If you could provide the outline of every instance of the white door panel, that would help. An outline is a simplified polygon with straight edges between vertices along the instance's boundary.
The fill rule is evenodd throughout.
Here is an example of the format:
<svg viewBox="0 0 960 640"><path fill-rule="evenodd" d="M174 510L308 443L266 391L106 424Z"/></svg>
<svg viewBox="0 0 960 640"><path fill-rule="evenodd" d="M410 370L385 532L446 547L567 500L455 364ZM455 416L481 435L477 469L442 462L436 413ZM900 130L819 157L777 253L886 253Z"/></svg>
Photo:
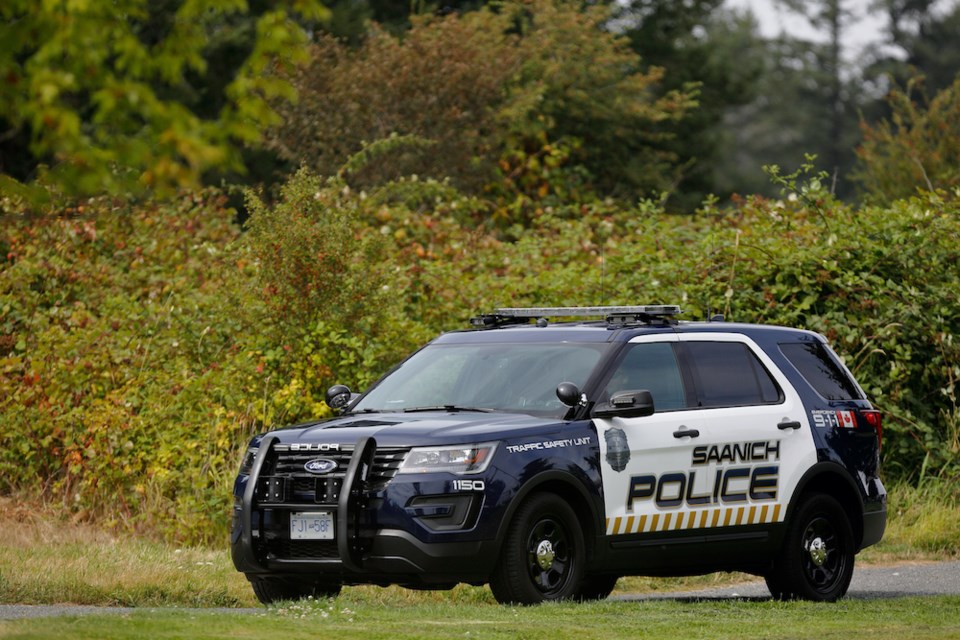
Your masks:
<svg viewBox="0 0 960 640"><path fill-rule="evenodd" d="M746 345L767 369L784 393L782 403L720 408L698 408L657 412L648 417L596 419L601 451L601 471L606 509L606 529L608 536L782 522L790 498L804 470L815 462L815 449L801 401L781 373L753 342L739 334L702 334L680 334L679 341L738 342ZM778 428L784 422L798 423L800 428ZM655 336L642 342L657 341Z"/></svg>

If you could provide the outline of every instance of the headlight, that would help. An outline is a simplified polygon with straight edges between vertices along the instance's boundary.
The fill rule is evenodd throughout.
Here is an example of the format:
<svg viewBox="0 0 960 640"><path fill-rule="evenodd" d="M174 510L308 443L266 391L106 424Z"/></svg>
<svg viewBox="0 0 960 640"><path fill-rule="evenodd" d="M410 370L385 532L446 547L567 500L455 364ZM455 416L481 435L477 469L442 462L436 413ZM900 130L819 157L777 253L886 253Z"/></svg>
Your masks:
<svg viewBox="0 0 960 640"><path fill-rule="evenodd" d="M239 475L249 475L252 469L255 457L258 451L258 447L250 446L247 450L242 459L239 471Z"/></svg>
<svg viewBox="0 0 960 640"><path fill-rule="evenodd" d="M479 444L433 447L420 447L414 448L407 454L397 473L421 473L444 472L460 474L471 474L480 473L486 470L492 458L496 448L496 443L484 443Z"/></svg>

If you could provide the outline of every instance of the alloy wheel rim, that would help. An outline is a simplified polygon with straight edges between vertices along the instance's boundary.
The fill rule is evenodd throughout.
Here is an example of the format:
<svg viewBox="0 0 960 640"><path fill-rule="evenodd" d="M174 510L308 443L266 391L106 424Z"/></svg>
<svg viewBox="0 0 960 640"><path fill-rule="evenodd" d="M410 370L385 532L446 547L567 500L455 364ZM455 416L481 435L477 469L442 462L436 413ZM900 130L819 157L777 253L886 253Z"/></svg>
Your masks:
<svg viewBox="0 0 960 640"><path fill-rule="evenodd" d="M833 589L842 575L845 568L846 560L841 550L841 541L834 527L827 518L819 517L812 520L805 529L802 538L801 564L805 576L811 585L820 592L826 592Z"/></svg>

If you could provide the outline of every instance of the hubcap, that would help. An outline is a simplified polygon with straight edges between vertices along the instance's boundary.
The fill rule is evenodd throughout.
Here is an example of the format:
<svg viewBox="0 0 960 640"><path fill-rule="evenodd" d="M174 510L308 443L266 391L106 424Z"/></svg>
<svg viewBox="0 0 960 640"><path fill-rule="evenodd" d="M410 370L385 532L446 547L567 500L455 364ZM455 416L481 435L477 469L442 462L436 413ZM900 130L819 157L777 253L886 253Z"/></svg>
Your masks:
<svg viewBox="0 0 960 640"><path fill-rule="evenodd" d="M562 591L568 582L573 563L572 550L567 531L561 523L550 517L544 517L531 527L527 540L528 573L537 590L549 597Z"/></svg>
<svg viewBox="0 0 960 640"><path fill-rule="evenodd" d="M537 563L542 570L547 570L552 566L555 556L552 543L548 540L543 540L537 545L536 552Z"/></svg>
<svg viewBox="0 0 960 640"><path fill-rule="evenodd" d="M810 585L820 592L828 592L833 589L841 578L846 568L846 559L841 547L842 543L831 522L827 518L820 517L812 520L805 529L802 539L802 545L803 553L801 562L803 571Z"/></svg>
<svg viewBox="0 0 960 640"><path fill-rule="evenodd" d="M811 559L814 564L819 567L822 567L827 557L827 551L826 546L822 539L817 537L810 542L808 550Z"/></svg>

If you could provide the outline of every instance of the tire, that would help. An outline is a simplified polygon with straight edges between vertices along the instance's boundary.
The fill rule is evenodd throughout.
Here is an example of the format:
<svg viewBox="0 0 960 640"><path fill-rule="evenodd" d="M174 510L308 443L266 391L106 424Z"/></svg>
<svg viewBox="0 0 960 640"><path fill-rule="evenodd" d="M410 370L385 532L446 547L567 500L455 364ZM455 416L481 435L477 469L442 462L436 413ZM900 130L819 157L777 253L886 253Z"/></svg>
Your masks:
<svg viewBox="0 0 960 640"><path fill-rule="evenodd" d="M779 576L772 572L769 572L764 578L768 589L775 600L790 600L793 596L779 581Z"/></svg>
<svg viewBox="0 0 960 640"><path fill-rule="evenodd" d="M542 602L578 598L581 592L585 560L585 543L575 512L564 500L552 493L538 493L528 498L517 511L507 533L500 556L489 584L496 600L503 604L537 604Z"/></svg>
<svg viewBox="0 0 960 640"><path fill-rule="evenodd" d="M586 576L582 579L580 588L576 598L582 601L602 600L608 597L615 587L620 576L600 575L593 575L591 576Z"/></svg>
<svg viewBox="0 0 960 640"><path fill-rule="evenodd" d="M844 510L835 499L825 494L815 493L806 497L800 504L790 522L784 544L771 572L765 578L772 595L777 599L797 599L832 602L844 596L848 590L854 570L855 550L852 528Z"/></svg>
<svg viewBox="0 0 960 640"><path fill-rule="evenodd" d="M338 597L342 586L338 584L316 583L307 583L294 579L272 578L248 576L255 595L262 604L270 604L278 601L289 600L297 600L309 597L313 597L318 599Z"/></svg>

